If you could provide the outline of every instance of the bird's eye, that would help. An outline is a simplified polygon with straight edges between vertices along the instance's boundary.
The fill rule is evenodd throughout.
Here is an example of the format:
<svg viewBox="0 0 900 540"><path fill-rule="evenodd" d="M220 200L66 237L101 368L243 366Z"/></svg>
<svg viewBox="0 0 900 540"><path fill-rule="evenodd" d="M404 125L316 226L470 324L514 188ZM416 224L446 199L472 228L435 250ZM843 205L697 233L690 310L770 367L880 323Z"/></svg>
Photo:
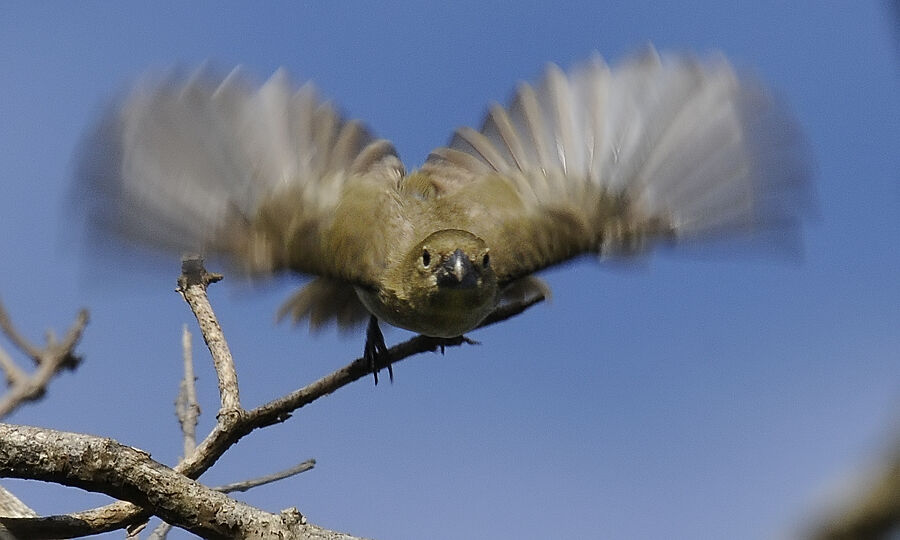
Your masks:
<svg viewBox="0 0 900 540"><path fill-rule="evenodd" d="M431 257L429 251L425 249L422 254L422 260L423 266L428 267L431 261Z"/></svg>
<svg viewBox="0 0 900 540"><path fill-rule="evenodd" d="M486 252L483 257L482 266L486 268L487 267L489 266L490 262L490 255Z"/></svg>

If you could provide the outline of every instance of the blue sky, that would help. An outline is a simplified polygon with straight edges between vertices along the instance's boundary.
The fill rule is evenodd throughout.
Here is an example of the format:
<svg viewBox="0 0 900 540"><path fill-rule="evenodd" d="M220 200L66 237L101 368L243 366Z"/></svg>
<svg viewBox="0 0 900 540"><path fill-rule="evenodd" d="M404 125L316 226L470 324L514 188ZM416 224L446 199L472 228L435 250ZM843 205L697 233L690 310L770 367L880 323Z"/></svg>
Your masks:
<svg viewBox="0 0 900 540"><path fill-rule="evenodd" d="M92 310L80 369L55 381L45 401L22 408L11 421L110 436L173 465L182 446L172 407L180 376L180 330L191 314L173 289L179 264L132 257L96 260L79 248L76 219L65 212L75 148L106 99L147 69L212 61L223 68L240 63L262 80L282 65L298 80L311 79L344 110L394 142L409 168L416 166L459 125L477 125L489 101L505 101L517 81L535 79L549 60L568 67L597 51L613 62L652 41L660 50L720 51L773 86L793 110L808 138L815 161L819 215L804 228L804 256L799 263L744 255L697 259L666 252L638 269L609 268L586 261L547 273L555 299L501 325L471 334L483 344L415 358L396 366L394 385L362 380L312 405L287 422L247 437L202 478L211 485L269 473L314 456L319 466L299 477L238 496L272 512L295 505L316 524L374 538L759 538L791 536L818 507L879 455L900 428L900 56L885 1L634 2L543 2L341 3L193 4L155 3L1 4L0 9L0 297L22 330L37 340L49 326L62 330L82 305ZM251 287L227 279L210 293L236 358L245 406L256 406L343 365L361 353L364 334L316 333L274 324L274 311L298 279ZM74 511L107 501L106 497L37 483L3 482L41 513ZM216 406L215 377L195 335L203 433L211 427ZM389 344L408 337L396 329L386 334Z"/></svg>

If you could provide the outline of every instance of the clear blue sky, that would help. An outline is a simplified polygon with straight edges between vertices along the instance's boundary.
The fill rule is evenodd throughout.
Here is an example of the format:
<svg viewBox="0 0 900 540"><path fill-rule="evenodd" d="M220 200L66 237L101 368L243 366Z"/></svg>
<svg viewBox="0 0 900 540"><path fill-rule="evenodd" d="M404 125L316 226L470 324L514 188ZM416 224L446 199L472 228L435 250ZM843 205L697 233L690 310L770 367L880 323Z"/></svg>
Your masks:
<svg viewBox="0 0 900 540"><path fill-rule="evenodd" d="M191 314L173 289L179 266L131 258L86 264L65 205L75 147L105 100L149 67L193 66L208 59L225 68L240 62L261 79L282 65L298 80L312 79L347 112L394 142L408 166L416 166L459 125L476 125L490 100L505 100L518 80L535 78L548 60L569 66L597 51L614 62L650 41L662 50L719 50L775 87L794 111L808 137L815 160L819 215L804 231L805 255L799 264L750 256L701 260L663 253L641 269L621 270L584 262L548 273L554 300L500 326L471 334L483 344L408 360L395 367L396 383L373 386L367 378L301 411L287 423L250 435L202 478L213 485L271 472L314 456L316 470L238 497L271 511L294 505L317 524L375 538L758 538L790 536L819 505L884 448L900 426L900 56L887 2L759 1L520 2L463 2L312 3L214 4L2 3L0 11L0 296L22 330L39 339L48 325L62 330L83 305L93 314L81 348L84 365L54 382L47 400L21 409L11 421L111 436L172 465L180 455L181 441L172 406L180 376L180 330ZM319 333L273 324L273 312L298 280L286 280L262 287L217 284L211 294L238 363L245 405L256 406L343 365L361 353L364 334ZM5 481L41 514L85 509L108 498L42 484ZM195 335L205 434L217 409L214 375ZM389 344L408 337L396 329L386 335Z"/></svg>

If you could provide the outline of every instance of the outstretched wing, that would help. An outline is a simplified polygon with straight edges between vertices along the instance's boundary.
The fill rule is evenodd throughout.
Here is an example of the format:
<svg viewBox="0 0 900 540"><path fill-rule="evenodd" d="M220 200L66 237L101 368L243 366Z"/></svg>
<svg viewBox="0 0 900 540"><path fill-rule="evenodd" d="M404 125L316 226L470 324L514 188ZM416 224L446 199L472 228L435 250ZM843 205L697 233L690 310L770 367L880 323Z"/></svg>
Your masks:
<svg viewBox="0 0 900 540"><path fill-rule="evenodd" d="M611 70L598 58L566 75L552 65L537 88L522 83L508 108L492 106L480 131L459 128L448 147L435 150L422 168L443 198L465 200L474 232L486 240L492 251L492 263L502 280L509 281L580 254L627 255L639 252L658 240L672 241L791 227L804 206L808 175L803 144L796 128L769 94L752 80L740 77L722 57L705 61L683 56L660 57L653 51Z"/></svg>
<svg viewBox="0 0 900 540"><path fill-rule="evenodd" d="M79 198L84 202L91 220L103 233L114 233L153 248L176 252L196 252L224 256L238 269L252 273L269 273L286 269L325 276L353 283L368 283L387 248L383 240L372 237L358 258L336 258L334 248L325 239L332 228L334 212L348 186L368 191L374 208L379 197L385 197L402 173L402 166L389 142L374 139L360 123L345 120L327 103L320 102L310 84L295 90L281 71L261 86L253 86L237 69L223 79L203 69L187 78L177 75L141 82L122 100L111 106L82 147L78 177Z"/></svg>

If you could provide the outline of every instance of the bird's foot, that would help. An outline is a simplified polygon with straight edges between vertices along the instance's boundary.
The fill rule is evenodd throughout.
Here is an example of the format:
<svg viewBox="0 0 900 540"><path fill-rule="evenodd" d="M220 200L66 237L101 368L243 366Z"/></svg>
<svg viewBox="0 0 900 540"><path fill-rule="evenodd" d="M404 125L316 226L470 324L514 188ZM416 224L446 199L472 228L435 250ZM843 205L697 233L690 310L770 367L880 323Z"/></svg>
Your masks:
<svg viewBox="0 0 900 540"><path fill-rule="evenodd" d="M457 346L463 344L475 345L479 345L480 342L471 339L465 336L460 336L453 338L435 338L439 340L437 344L439 348L442 355L445 353L445 347L450 346Z"/></svg>
<svg viewBox="0 0 900 540"><path fill-rule="evenodd" d="M387 367L390 381L393 383L393 375L392 366L390 360L387 356L388 352L385 344L383 335L378 324L378 320L375 316L371 316L367 329L366 336L366 341L364 349L364 357L368 363L373 375L375 384L378 385L378 366L383 360L387 360Z"/></svg>

